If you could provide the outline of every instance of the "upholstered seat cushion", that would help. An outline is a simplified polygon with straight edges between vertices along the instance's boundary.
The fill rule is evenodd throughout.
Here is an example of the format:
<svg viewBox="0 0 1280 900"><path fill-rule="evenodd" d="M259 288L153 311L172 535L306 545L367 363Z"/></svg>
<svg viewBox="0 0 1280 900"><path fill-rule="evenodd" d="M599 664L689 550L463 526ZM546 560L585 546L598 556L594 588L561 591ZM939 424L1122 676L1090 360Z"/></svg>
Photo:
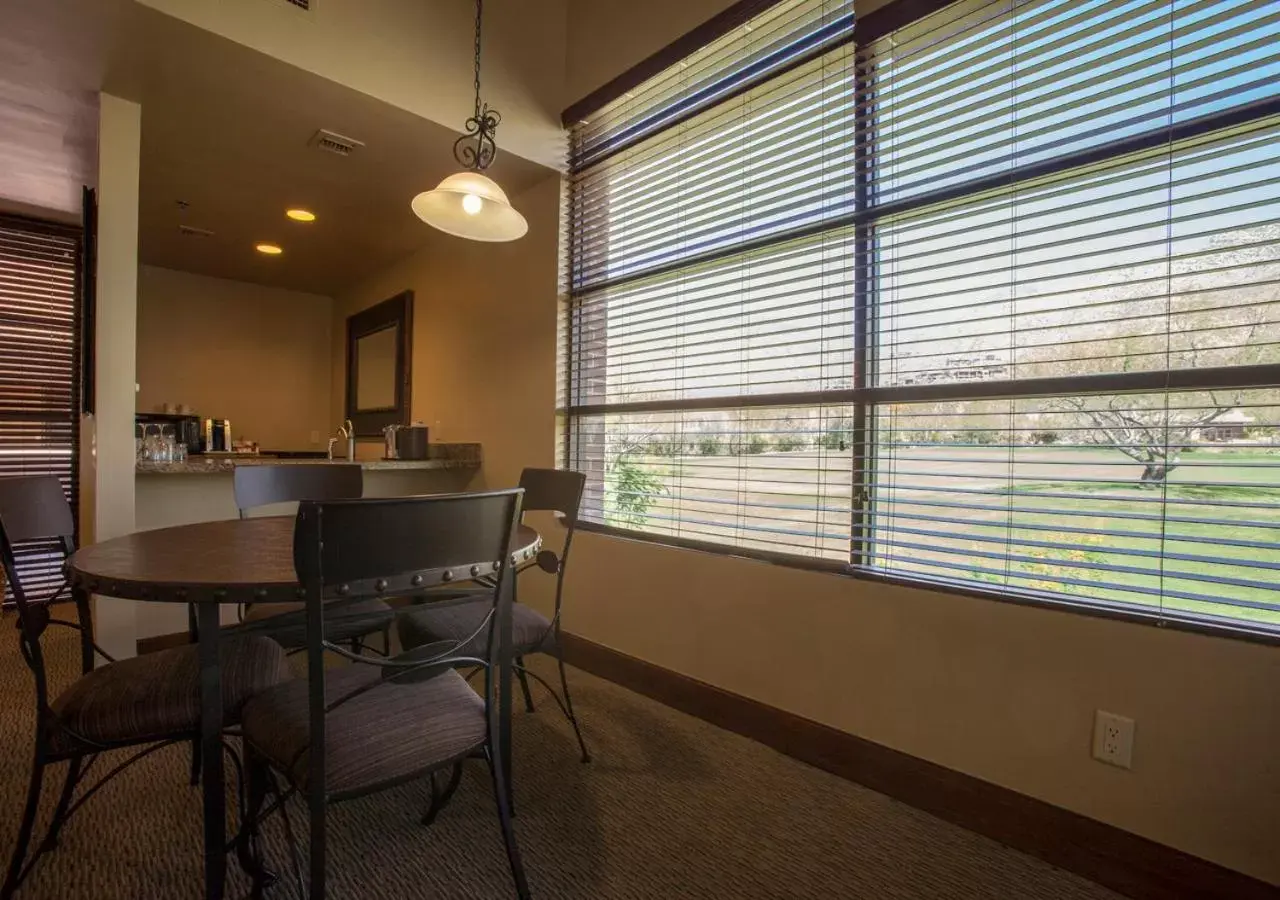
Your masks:
<svg viewBox="0 0 1280 900"><path fill-rule="evenodd" d="M397 618L397 628L402 646L408 649L438 641L468 641L457 654L484 658L487 653L488 640L487 629L477 634L492 607L491 601L486 597L471 602L427 604L402 611ZM515 654L520 655L551 651L554 636L551 632L551 623L545 616L525 605L517 603L512 606L512 640Z"/></svg>
<svg viewBox="0 0 1280 900"><path fill-rule="evenodd" d="M450 669L427 681L412 683L378 682L382 676L377 666L354 663L325 671L325 692L327 704L367 688L327 713L325 724L327 790L334 796L356 794L382 784L408 778L468 754L485 744L487 732L485 703L457 672ZM262 693L244 707L243 732L246 741L301 788L309 784L309 683L299 679Z"/></svg>
<svg viewBox="0 0 1280 900"><path fill-rule="evenodd" d="M342 642L380 631L391 623L392 613L391 607L381 600L373 598L342 605L332 611L326 610L325 635L329 641ZM304 603L298 603L251 604L245 612L244 623L269 623L271 619L281 616L289 616L281 622L281 627L265 632L289 649L306 646Z"/></svg>
<svg viewBox="0 0 1280 900"><path fill-rule="evenodd" d="M60 694L52 704L53 711L72 732L98 744L151 741L197 732L200 718L200 690L198 648L193 644L146 654L108 664L84 676ZM259 636L222 641L220 647L224 724L238 723L245 703L253 695L291 678L283 648L271 639ZM85 748L63 729L54 731L53 752L58 755Z"/></svg>

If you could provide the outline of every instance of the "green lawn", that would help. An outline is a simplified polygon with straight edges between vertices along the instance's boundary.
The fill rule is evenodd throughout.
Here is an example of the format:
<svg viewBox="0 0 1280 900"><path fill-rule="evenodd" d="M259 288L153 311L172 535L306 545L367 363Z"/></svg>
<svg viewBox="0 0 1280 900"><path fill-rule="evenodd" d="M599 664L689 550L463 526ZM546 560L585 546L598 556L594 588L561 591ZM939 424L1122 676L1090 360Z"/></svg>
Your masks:
<svg viewBox="0 0 1280 900"><path fill-rule="evenodd" d="M944 533L900 538L912 546L882 546L894 569L970 578L982 582L1280 625L1280 612L1175 595L1187 594L1280 606L1280 464L1280 453L1265 449L1203 450L1186 454L1166 486L1140 487L1135 480L1141 468L1118 452L1088 448L1030 448L1017 450L1018 475L1012 490L994 477L991 490L969 495L974 509L943 508L904 501L879 506L882 524ZM847 476L832 468L833 458L810 451L722 457L648 457L635 460L663 486L644 516L646 529L837 559L847 557L850 518ZM982 448L936 448L937 460L913 448L911 467L926 474L916 482L953 485L987 466L995 476L1009 473L1009 463L985 458ZM916 490L912 499L956 499ZM935 514L956 520L950 523L928 521ZM815 524L813 509L826 510ZM1168 512L1161 532L1161 507ZM1080 465L1060 465L1079 457Z"/></svg>
<svg viewBox="0 0 1280 900"><path fill-rule="evenodd" d="M1192 612L1280 624L1280 612L1181 597L1175 594L1198 594L1238 601L1280 605L1280 509L1264 508L1280 505L1280 470L1223 467L1212 474L1226 484L1179 484L1200 477L1195 471L1175 470L1166 488L1115 485L1082 490L1079 485L1024 485L1009 495L1016 506L1020 494L1093 493L1088 499L1035 496L1034 504L1042 513L1012 513L1010 533L1016 538L1010 555L1036 558L1011 562L1009 585L1058 590L1069 595L1150 604ZM1144 521L1130 516L1158 511L1162 497L1169 517L1162 533L1159 521ZM1164 598L1122 590L1125 586L1164 590ZM1017 542L1018 538L1076 545L1070 549ZM1125 566L1142 572L1104 571L1091 566ZM1258 582L1268 587L1223 582L1218 579ZM1243 487L1229 483L1246 481L1258 486ZM1076 583L1061 583L1064 576Z"/></svg>

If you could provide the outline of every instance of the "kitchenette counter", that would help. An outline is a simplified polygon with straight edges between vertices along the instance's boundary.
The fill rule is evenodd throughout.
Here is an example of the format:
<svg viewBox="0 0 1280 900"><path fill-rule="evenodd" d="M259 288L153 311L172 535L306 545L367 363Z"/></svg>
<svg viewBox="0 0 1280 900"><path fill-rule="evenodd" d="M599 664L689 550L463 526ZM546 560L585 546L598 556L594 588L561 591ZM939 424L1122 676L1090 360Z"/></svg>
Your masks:
<svg viewBox="0 0 1280 900"><path fill-rule="evenodd" d="M184 475L206 475L229 474L241 466L276 465L326 465L351 464L347 459L279 458L270 456L234 455L203 456L198 455L181 462L136 461L137 474ZM476 443L436 443L430 445L430 458L423 460L390 460L378 458L358 459L354 461L367 471L407 471L469 469L478 469L482 462L481 444Z"/></svg>

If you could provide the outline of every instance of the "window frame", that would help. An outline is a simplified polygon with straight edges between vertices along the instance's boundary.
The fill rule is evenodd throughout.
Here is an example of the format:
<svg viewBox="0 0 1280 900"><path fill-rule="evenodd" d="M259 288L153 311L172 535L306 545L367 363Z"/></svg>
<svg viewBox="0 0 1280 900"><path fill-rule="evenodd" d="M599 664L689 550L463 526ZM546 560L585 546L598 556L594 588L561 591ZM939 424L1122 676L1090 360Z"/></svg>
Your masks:
<svg viewBox="0 0 1280 900"><path fill-rule="evenodd" d="M1280 387L1280 363L907 385L874 385L876 339L876 232L879 221L909 212L1207 136L1280 114L1280 95L1130 135L970 181L922 192L880 205L870 202L876 179L867 116L856 117L853 157L855 202L851 213L582 287L573 283L572 255L574 244L572 200L566 200L566 271L559 334L565 394L556 411L562 467L574 460L575 418L596 415L848 404L854 411L851 445L854 478L849 559L842 561L739 546L578 520L576 528L618 538L844 576L858 580L1100 617L1280 646L1280 629L1156 606L1066 595L874 569L865 557L874 537L871 485L877 456L874 414L878 405L937 401L1014 400L1052 397ZM854 230L854 368L852 388L668 400L575 404L572 397L579 335L574 311L587 295L643 279L842 228ZM566 128L781 0L743 0L569 109L563 115ZM896 30L963 0L893 0L859 20L847 42L854 44L855 105L864 110L874 100L875 78L861 63L865 49ZM578 171L586 171L612 156L612 151L592 157ZM759 83L786 76L790 64Z"/></svg>

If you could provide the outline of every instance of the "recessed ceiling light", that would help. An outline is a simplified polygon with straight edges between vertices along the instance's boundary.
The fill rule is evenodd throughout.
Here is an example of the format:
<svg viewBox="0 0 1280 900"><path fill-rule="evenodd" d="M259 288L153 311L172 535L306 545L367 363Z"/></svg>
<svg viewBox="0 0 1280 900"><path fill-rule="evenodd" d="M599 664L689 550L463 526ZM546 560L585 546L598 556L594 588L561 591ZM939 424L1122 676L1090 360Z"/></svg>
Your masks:
<svg viewBox="0 0 1280 900"><path fill-rule="evenodd" d="M281 247L277 245L268 243L258 243L256 246L256 250L261 253L268 255L278 255L284 253Z"/></svg>
<svg viewBox="0 0 1280 900"><path fill-rule="evenodd" d="M293 208L286 211L287 217L296 221L303 222L312 222L316 220L316 215L309 210L298 208Z"/></svg>

